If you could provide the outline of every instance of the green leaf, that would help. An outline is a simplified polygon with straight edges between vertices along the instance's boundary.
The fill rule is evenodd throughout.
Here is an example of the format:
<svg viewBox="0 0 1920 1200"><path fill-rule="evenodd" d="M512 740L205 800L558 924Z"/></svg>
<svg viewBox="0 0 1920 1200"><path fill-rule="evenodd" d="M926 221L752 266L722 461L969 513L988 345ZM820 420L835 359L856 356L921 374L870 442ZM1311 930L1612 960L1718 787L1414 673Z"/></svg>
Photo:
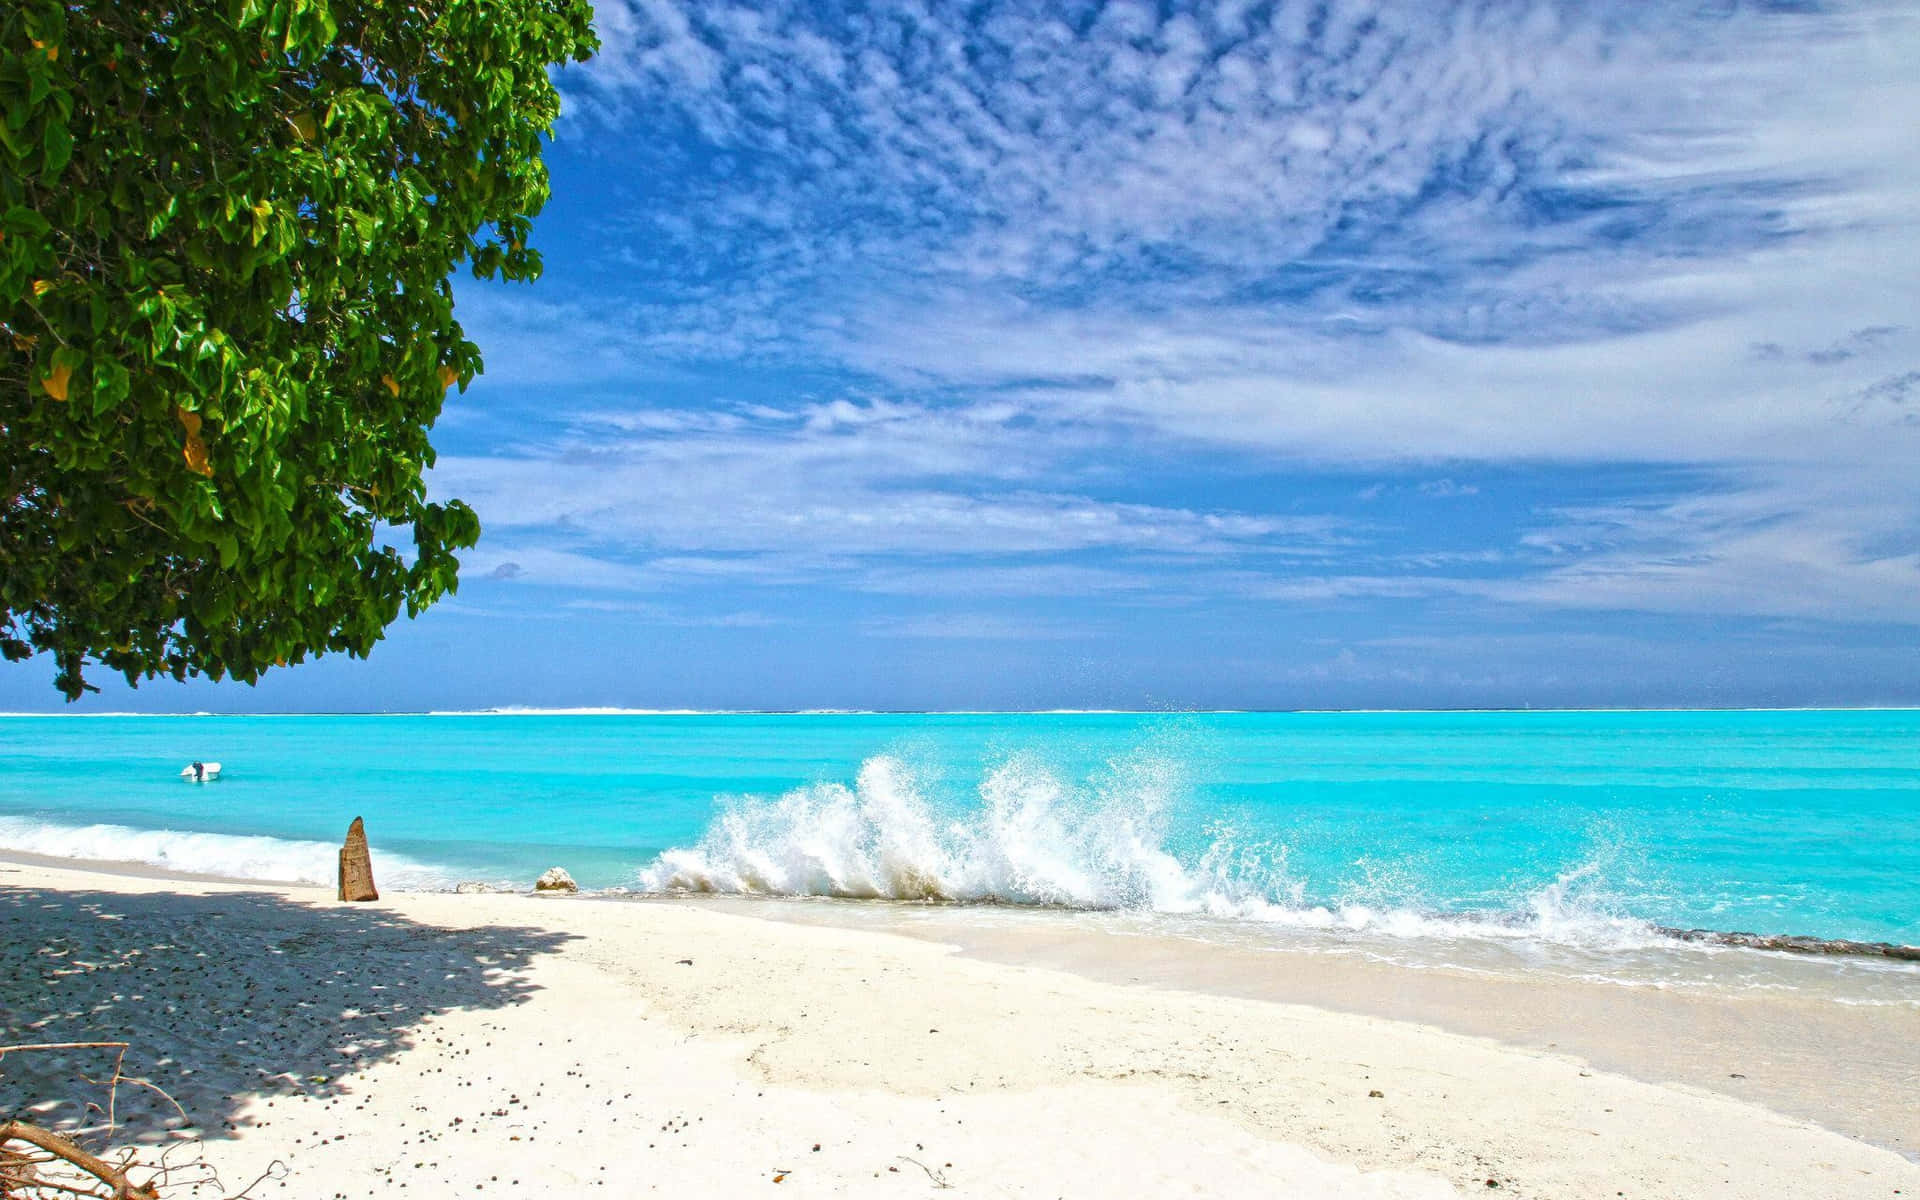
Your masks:
<svg viewBox="0 0 1920 1200"><path fill-rule="evenodd" d="M73 148L73 139L65 124L57 121L49 121L43 134L44 168L49 176L59 175L71 159Z"/></svg>
<svg viewBox="0 0 1920 1200"><path fill-rule="evenodd" d="M478 521L464 505L428 506L422 473L434 457L427 431L443 400L442 363L463 387L481 367L451 308L451 270L529 278L538 267L528 234L548 191L539 155L559 107L548 69L593 49L587 0L497 0L421 7L375 0L222 0L182 5L143 0L23 0L0 12L0 202L0 321L24 340L25 395L8 403L0 456L19 493L49 500L0 507L0 651L51 655L59 689L80 696L90 661L135 679L200 675L252 679L277 660L369 651L401 610L418 611L458 585L456 551L479 537ZM377 527L412 530L413 566L373 544ZM26 27L59 55L19 53ZM342 31L352 31L354 68L339 70ZM453 120L395 102L418 93Z"/></svg>
<svg viewBox="0 0 1920 1200"><path fill-rule="evenodd" d="M0 218L0 228L10 235L30 237L42 237L49 233L52 227L40 213L23 205L15 205L7 210Z"/></svg>

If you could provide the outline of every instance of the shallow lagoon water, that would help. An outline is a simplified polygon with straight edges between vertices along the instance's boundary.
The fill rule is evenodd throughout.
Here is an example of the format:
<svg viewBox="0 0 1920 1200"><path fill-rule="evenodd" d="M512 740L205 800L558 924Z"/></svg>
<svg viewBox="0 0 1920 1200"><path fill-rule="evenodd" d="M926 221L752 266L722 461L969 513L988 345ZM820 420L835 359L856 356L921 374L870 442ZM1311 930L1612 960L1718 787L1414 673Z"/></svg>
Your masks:
<svg viewBox="0 0 1920 1200"><path fill-rule="evenodd" d="M983 903L1147 921L1155 930L1210 941L1242 940L1467 969L1552 968L1647 985L1713 974L1769 987L1778 954L1673 946L1661 926L1920 944L1920 711L1251 714L529 714L271 717L0 717L0 848L248 878L329 882L337 843L352 816L366 818L385 887L442 888L466 878L522 888L547 865L565 865L585 887ZM1915 980L1910 965L1860 962L1834 969L1899 995ZM188 785L176 772L192 758L222 762L219 783Z"/></svg>

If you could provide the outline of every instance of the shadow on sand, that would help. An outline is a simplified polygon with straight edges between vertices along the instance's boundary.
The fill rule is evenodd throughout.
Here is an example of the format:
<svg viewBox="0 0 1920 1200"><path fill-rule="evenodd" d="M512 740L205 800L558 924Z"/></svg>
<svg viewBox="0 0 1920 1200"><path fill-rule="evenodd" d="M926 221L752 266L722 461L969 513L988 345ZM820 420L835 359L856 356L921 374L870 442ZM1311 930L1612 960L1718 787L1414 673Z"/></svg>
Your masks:
<svg viewBox="0 0 1920 1200"><path fill-rule="evenodd" d="M434 1015L457 1009L498 1009L522 1002L533 992L524 971L537 957L557 951L572 935L525 927L439 928L368 908L302 903L269 893L134 894L0 887L0 1043L129 1041L125 1071L152 1081L180 1102L201 1134L214 1138L235 1127L242 1102L257 1096L348 1093L352 1077L433 1033L426 1027ZM0 1116L15 1115L59 1128L99 1122L84 1106L104 1099L97 1081L112 1071L112 1051L12 1053L0 1059ZM142 1088L120 1088L121 1139L146 1140L183 1125L171 1108Z"/></svg>

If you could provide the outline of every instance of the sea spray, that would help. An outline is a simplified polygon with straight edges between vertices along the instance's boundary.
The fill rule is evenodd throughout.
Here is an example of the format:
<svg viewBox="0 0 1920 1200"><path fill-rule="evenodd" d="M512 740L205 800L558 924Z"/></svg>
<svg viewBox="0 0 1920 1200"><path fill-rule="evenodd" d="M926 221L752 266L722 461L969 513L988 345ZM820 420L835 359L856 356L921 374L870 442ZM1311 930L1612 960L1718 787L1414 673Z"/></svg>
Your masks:
<svg viewBox="0 0 1920 1200"><path fill-rule="evenodd" d="M1419 889L1424 862L1352 859L1352 873L1335 895L1316 903L1309 879L1291 869L1291 846L1270 838L1246 840L1230 822L1209 823L1197 845L1182 854L1176 829L1182 784L1178 767L1142 753L1119 760L1076 786L1034 756L1016 756L985 770L972 803L935 803L902 760L882 754L862 763L851 786L822 782L772 797L730 797L698 843L666 851L638 875L645 891L985 903L1204 916L1306 930L1364 931L1396 937L1534 939L1578 945L1643 945L1661 937L1646 921L1615 914L1600 903L1599 878L1620 857L1615 845L1603 845L1543 886L1518 891L1496 907L1454 911L1427 901Z"/></svg>
<svg viewBox="0 0 1920 1200"><path fill-rule="evenodd" d="M877 899L973 901L1094 908L1178 906L1186 872L1161 846L1166 796L1155 788L1086 793L1069 788L1043 766L1027 758L1009 761L988 772L979 789L979 809L947 812L930 800L900 760L878 755L862 764L853 787L832 783L810 786L770 799L740 798L727 801L706 835L692 848L668 850L640 876L643 886L658 891L676 890Z"/></svg>

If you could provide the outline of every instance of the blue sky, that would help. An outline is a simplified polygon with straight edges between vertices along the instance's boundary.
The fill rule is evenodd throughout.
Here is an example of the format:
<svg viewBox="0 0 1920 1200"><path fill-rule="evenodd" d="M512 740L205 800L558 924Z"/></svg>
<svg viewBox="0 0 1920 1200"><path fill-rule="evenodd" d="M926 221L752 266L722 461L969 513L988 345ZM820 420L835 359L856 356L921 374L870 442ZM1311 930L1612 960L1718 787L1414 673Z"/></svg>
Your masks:
<svg viewBox="0 0 1920 1200"><path fill-rule="evenodd" d="M488 367L439 425L436 491L471 501L487 526L456 598L394 633L369 662L324 660L258 686L110 687L87 707L242 710L604 705L675 707L1259 707L1919 703L1920 690L1920 9L1909 3L1636 3L802 4L605 0L600 58L560 77L568 111L550 156L555 197L536 227L548 274L532 288L459 287L459 310ZM0 707L58 707L39 664L0 675Z"/></svg>

